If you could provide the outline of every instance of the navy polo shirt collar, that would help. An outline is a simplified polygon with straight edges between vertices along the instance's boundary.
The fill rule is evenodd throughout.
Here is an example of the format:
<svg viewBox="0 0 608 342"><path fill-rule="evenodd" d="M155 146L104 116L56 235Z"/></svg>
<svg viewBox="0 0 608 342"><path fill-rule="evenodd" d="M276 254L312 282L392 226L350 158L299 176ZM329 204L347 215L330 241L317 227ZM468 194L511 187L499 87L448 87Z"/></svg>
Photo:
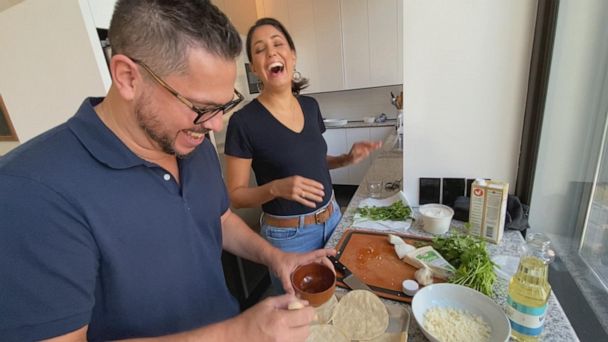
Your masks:
<svg viewBox="0 0 608 342"><path fill-rule="evenodd" d="M152 166L152 164L140 158L131 151L101 120L93 108L104 99L101 97L95 98L91 97L84 100L74 117L68 120L67 125L77 138L95 159L111 168L118 169L125 169L140 165Z"/></svg>

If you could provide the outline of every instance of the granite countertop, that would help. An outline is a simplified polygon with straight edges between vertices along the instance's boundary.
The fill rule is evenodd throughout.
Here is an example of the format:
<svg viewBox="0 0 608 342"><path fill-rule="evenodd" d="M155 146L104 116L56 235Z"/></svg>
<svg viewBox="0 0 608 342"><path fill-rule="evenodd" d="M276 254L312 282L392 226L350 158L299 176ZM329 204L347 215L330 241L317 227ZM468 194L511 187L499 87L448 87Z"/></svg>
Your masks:
<svg viewBox="0 0 608 342"><path fill-rule="evenodd" d="M396 126L397 124L397 120L395 119L387 119L386 121L379 123L373 122L375 123L367 123L362 120L348 120L347 124L339 126L326 126L327 129L332 129L351 128L374 127Z"/></svg>
<svg viewBox="0 0 608 342"><path fill-rule="evenodd" d="M346 229L357 229L351 227L356 209L360 201L368 197L367 188L367 179L381 179L385 182L391 182L402 179L403 171L403 157L401 152L397 153L391 148L397 139L397 134L393 133L385 140L383 148L373 161L369 170L345 211L339 224L327 243L325 247L335 247ZM541 341L579 341L578 337L553 292L552 291L548 303L548 309ZM489 252L493 256L503 255L519 257L518 247L525 241L519 231L505 231L502 240L499 245L487 243ZM508 281L498 277L494 287L493 299L504 309L506 304ZM412 313L408 337L408 341L428 341L417 325ZM422 230L418 222L406 231L398 231L396 232L425 237L434 236ZM449 233L463 232L463 223L453 220ZM411 314L411 308L410 304L393 301L386 299L381 299L386 302L402 304ZM391 191L383 190L382 197L388 197L399 190ZM341 288L336 291L346 291ZM415 212L418 208L413 208Z"/></svg>

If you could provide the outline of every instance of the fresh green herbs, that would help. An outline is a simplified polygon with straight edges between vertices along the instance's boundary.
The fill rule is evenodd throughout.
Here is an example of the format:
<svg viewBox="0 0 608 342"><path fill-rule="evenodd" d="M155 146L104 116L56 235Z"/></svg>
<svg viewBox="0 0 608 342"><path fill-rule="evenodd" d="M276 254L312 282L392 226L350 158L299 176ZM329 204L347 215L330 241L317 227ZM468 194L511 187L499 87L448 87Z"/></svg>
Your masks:
<svg viewBox="0 0 608 342"><path fill-rule="evenodd" d="M456 273L449 281L452 283L463 285L477 290L489 296L492 294L492 287L496 279L494 268L495 264L492 261L487 251L485 241L475 237L466 235L454 235L449 237L437 237L433 239L433 248L439 252L445 259L457 269Z"/></svg>
<svg viewBox="0 0 608 342"><path fill-rule="evenodd" d="M383 207L378 207L374 206L370 207L362 207L357 209L357 211L361 216L371 218L369 219L377 221L381 220L404 221L409 218L413 218L411 215L411 207L404 205L402 201L397 201L389 206Z"/></svg>

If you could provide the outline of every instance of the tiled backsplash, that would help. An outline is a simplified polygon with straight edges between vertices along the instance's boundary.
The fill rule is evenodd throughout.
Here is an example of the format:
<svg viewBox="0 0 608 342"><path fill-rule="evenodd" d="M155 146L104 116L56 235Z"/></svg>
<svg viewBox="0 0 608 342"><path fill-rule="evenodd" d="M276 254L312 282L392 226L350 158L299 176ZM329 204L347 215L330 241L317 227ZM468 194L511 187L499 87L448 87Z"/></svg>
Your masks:
<svg viewBox="0 0 608 342"><path fill-rule="evenodd" d="M460 196L470 196L470 188L475 178L434 178L428 177L419 179L419 203L420 205L428 203L441 203L453 207L456 199Z"/></svg>

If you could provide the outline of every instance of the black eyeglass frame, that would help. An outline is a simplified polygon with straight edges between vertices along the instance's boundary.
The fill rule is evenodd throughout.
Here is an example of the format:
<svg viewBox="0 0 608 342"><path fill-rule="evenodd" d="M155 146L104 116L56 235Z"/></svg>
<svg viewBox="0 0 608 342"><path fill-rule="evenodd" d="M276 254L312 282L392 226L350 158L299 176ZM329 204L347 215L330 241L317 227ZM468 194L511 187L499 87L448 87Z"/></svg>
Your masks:
<svg viewBox="0 0 608 342"><path fill-rule="evenodd" d="M193 122L195 124L201 124L211 119L221 112L225 114L234 108L244 100L244 96L234 88L233 92L238 97L222 105L212 106L205 108L201 108L196 106L189 100L174 89L168 84L149 67L143 62L129 57L132 61L141 66L151 75L156 82L168 91L181 102L194 112L197 114L197 115ZM207 118L203 118L206 114Z"/></svg>

